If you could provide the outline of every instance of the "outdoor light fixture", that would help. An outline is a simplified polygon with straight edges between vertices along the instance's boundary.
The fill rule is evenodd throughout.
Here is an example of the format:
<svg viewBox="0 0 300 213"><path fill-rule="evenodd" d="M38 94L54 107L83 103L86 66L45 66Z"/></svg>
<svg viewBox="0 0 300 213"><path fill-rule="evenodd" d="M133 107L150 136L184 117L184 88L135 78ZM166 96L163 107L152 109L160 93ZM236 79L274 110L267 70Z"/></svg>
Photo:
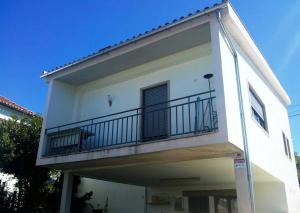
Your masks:
<svg viewBox="0 0 300 213"><path fill-rule="evenodd" d="M207 75L206 73L203 77L208 80L209 88L209 97L210 95L209 100L210 112L209 116L210 114L210 123L212 126L212 117L213 107L212 103L211 84L210 80L213 76L213 74L209 73Z"/></svg>
<svg viewBox="0 0 300 213"><path fill-rule="evenodd" d="M213 76L213 74L209 73L207 74L206 74L202 77L208 80L209 86L210 102L211 100L211 84L210 80Z"/></svg>
<svg viewBox="0 0 300 213"><path fill-rule="evenodd" d="M160 179L160 183L163 184L191 184L200 182L200 177L189 177L185 178L166 178Z"/></svg>
<svg viewBox="0 0 300 213"><path fill-rule="evenodd" d="M209 73L210 74L205 74L203 77L206 79L208 79L209 85L209 91L211 91L211 85L210 80L213 76L213 74Z"/></svg>
<svg viewBox="0 0 300 213"><path fill-rule="evenodd" d="M107 98L108 102L110 108L112 104L112 97L109 93L109 95L107 95Z"/></svg>

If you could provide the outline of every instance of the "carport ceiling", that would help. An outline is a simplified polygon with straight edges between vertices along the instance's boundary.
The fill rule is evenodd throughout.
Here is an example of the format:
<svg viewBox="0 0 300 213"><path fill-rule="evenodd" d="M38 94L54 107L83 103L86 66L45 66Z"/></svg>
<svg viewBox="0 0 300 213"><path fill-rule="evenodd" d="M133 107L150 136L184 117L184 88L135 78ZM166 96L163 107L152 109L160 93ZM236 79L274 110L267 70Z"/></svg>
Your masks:
<svg viewBox="0 0 300 213"><path fill-rule="evenodd" d="M145 165L123 167L109 168L95 169L82 171L78 171L77 174L88 177L104 180L122 183L145 186L167 185L168 186L189 184L208 185L214 185L230 184L234 185L235 181L233 159L228 157L221 157L223 158L204 159L161 164ZM253 177L255 182L278 182L279 180L260 168L252 164Z"/></svg>
<svg viewBox="0 0 300 213"><path fill-rule="evenodd" d="M100 169L98 170L78 172L81 175L112 181L131 184L138 185L160 185L163 179L163 184L168 185L168 180L170 180L169 185L176 184L176 180L181 184L185 184L185 179L187 184L192 184L192 180L194 179L196 183L205 185L209 184L234 183L234 171L232 158L216 158L214 159L210 159L187 161L172 163L126 167L105 169ZM200 181L195 179L200 178Z"/></svg>

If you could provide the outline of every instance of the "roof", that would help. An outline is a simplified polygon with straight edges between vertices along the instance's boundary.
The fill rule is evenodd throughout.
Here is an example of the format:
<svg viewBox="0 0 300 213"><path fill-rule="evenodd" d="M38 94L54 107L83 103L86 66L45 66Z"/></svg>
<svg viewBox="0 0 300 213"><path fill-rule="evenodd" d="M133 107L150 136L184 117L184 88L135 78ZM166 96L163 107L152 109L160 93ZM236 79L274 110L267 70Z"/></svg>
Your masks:
<svg viewBox="0 0 300 213"><path fill-rule="evenodd" d="M30 110L26 109L26 108L21 106L10 100L2 96L0 96L0 104L4 105L10 108L25 114L31 116L35 115L35 113Z"/></svg>
<svg viewBox="0 0 300 213"><path fill-rule="evenodd" d="M161 33L174 27L187 22L194 19L217 11L223 9L227 7L226 14L223 19L231 20L223 22L227 28L231 28L229 33L232 35L235 34L235 40L241 41L240 46L244 45L243 50L246 46L247 51L246 52L251 59L254 63L261 71L264 76L270 83L273 89L277 92L287 107L291 102L289 97L270 67L265 58L260 51L239 17L233 8L230 2L226 0L223 0L222 3L215 4L210 7L206 7L202 10L198 10L194 12L173 20L150 30L144 32L115 44L110 45L99 50L91 54L50 70L48 71L44 71L41 78L50 78L58 74L67 74L67 71L79 65L94 59L110 54L114 51L122 50L122 48L139 42L145 40L150 37Z"/></svg>
<svg viewBox="0 0 300 213"><path fill-rule="evenodd" d="M207 11L207 12L218 8L222 5L225 5L225 3L216 3L209 7L208 6L201 10L197 10L184 16L182 16L169 22L167 22L154 28L144 31L144 32L127 39L123 40L119 42L105 47L100 49L99 50L88 55L75 60L65 64L46 71L43 71L42 78L52 74L53 73L62 70L66 68L77 64L88 60L94 57L99 55L104 54L112 50L132 42L147 36L165 29L166 28L178 23L186 20L190 18Z"/></svg>

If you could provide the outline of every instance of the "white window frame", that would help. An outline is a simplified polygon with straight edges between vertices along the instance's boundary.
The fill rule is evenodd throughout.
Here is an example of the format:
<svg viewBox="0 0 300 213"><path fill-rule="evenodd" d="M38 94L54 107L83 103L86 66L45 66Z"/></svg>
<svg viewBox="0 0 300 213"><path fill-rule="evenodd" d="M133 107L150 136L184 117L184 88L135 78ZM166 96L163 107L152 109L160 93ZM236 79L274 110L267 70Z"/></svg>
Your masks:
<svg viewBox="0 0 300 213"><path fill-rule="evenodd" d="M252 119L263 129L267 132L268 132L268 126L266 113L265 106L263 102L255 91L251 85L249 85L249 99L251 114ZM253 96L258 104L261 106L263 115L261 116L255 109L252 104L252 100L251 96Z"/></svg>
<svg viewBox="0 0 300 213"><path fill-rule="evenodd" d="M292 158L290 146L290 142L288 138L287 138L285 133L283 132L282 131L282 136L284 145L284 149L286 157L287 157L291 160Z"/></svg>

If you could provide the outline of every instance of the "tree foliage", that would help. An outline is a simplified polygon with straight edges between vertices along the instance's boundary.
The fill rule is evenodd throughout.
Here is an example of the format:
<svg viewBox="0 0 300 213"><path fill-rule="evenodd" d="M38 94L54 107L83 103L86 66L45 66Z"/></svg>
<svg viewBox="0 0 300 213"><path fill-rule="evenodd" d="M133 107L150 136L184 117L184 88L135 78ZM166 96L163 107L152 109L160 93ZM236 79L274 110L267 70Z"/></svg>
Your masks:
<svg viewBox="0 0 300 213"><path fill-rule="evenodd" d="M12 175L17 179L16 185L15 186L17 190L12 193L7 191L4 183L0 182L0 212L22 212L39 212L46 209L49 212L59 212L61 192L63 180L63 176L60 171L36 166L36 158L38 151L39 142L42 124L42 118L38 116L32 116L34 117L20 119L16 118L0 121L0 172ZM72 206L73 212L78 212L85 206L87 201L92 197L92 192L87 193L80 197L77 197L77 188L80 182L79 177L76 177L74 187L73 185Z"/></svg>
<svg viewBox="0 0 300 213"><path fill-rule="evenodd" d="M18 178L23 178L30 179L37 175L35 166L36 156L39 141L41 128L42 119L38 116L34 116L33 118L24 118L20 120L16 118L1 122L0 127L0 166L5 173L11 174ZM45 169L40 168L40 172L44 174Z"/></svg>
<svg viewBox="0 0 300 213"><path fill-rule="evenodd" d="M49 190L47 182L50 179L49 174L49 169L35 166L36 158L41 130L42 118L38 116L35 116L31 118L23 118L19 120L16 118L0 122L0 167L2 172L12 175L17 178L16 188L18 189L17 200L17 210L24 212L29 212L33 209L37 209L41 207L41 199L45 197Z"/></svg>

